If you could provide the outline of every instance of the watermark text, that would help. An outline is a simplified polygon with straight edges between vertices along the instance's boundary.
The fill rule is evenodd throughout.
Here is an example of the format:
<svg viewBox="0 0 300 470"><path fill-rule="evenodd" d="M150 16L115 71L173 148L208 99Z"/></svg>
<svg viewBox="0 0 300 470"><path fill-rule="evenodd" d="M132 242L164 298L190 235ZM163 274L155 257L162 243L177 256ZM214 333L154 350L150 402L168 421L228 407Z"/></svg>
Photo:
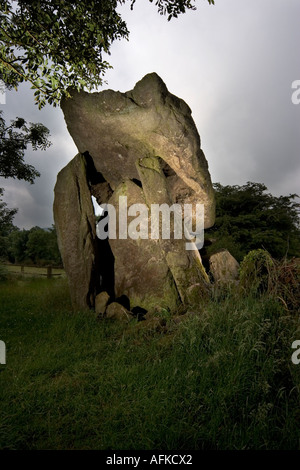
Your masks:
<svg viewBox="0 0 300 470"><path fill-rule="evenodd" d="M173 204L170 206L167 204L151 204L150 211L148 205L139 203L127 207L127 196L119 196L119 207L118 222L116 208L111 204L104 204L100 206L105 216L97 223L97 235L99 239L103 240L107 238L112 239L125 239L130 238L135 240L140 239L151 239L155 240L162 239L184 239L188 240L185 245L186 250L201 249L204 243L204 204ZM118 223L118 237L117 234L117 221ZM128 223L128 217L132 218Z"/></svg>
<svg viewBox="0 0 300 470"><path fill-rule="evenodd" d="M296 105L300 104L300 80L294 80L291 87L295 90L292 94L291 99L293 104Z"/></svg>
<svg viewBox="0 0 300 470"><path fill-rule="evenodd" d="M300 340L295 340L292 344L292 349L295 349L294 353L292 354L291 359L293 363L293 364L298 365L300 362Z"/></svg>

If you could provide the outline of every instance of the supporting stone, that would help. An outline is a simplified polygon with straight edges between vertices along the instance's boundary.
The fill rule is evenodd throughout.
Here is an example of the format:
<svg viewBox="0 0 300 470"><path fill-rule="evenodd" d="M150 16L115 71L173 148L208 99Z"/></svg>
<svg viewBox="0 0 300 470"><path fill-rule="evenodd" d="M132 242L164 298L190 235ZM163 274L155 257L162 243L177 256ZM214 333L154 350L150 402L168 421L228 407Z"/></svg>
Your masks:
<svg viewBox="0 0 300 470"><path fill-rule="evenodd" d="M79 309L94 308L95 296L99 287L99 280L98 267L100 262L98 256L95 220L90 191L87 183L86 168L86 161L83 155L79 154L64 167L58 175L55 187L54 212L54 219L57 231L58 242L65 270L67 274L69 283L72 303L75 309Z"/></svg>

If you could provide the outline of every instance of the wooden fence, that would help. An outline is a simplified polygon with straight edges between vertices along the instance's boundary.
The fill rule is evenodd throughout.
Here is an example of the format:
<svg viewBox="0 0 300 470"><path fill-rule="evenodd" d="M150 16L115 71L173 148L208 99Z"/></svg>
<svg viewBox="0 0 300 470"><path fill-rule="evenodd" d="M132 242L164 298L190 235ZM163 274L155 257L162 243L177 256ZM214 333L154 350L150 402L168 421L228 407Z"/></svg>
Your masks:
<svg viewBox="0 0 300 470"><path fill-rule="evenodd" d="M25 276L44 276L48 278L59 277L65 277L65 272L62 268L58 268L50 266L40 267L33 266L17 265L6 265L5 267L10 274Z"/></svg>

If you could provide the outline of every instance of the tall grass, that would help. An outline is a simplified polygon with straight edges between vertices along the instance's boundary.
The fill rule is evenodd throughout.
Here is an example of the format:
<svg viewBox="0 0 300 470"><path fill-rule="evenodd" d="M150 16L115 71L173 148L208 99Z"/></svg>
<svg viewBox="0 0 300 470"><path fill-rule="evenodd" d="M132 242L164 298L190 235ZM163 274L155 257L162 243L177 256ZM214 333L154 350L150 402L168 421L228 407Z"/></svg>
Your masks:
<svg viewBox="0 0 300 470"><path fill-rule="evenodd" d="M300 333L297 317L288 313L283 304L267 296L247 296L229 291L221 296L215 296L206 304L173 319L162 311L158 322L133 322L127 325L109 320L98 320L92 312L72 312L65 280L35 279L0 283L0 337L7 345L7 364L0 366L0 449L153 449L166 450L229 449L299 449L300 436L299 417L300 367L291 362L291 343L300 337Z"/></svg>

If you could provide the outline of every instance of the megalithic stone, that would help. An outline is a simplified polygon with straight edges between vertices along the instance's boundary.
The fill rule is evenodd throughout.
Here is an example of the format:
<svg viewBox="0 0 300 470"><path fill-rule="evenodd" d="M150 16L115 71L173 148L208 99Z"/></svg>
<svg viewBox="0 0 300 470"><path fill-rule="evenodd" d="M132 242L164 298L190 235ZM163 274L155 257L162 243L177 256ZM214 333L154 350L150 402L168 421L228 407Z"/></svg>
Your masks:
<svg viewBox="0 0 300 470"><path fill-rule="evenodd" d="M131 308L139 306L147 310L154 310L160 307L174 309L180 304L180 299L173 276L166 261L165 255L160 245L159 240L153 239L150 236L144 239L139 238L135 239L131 236L126 239L110 239L109 241L115 260L115 290L117 298L125 294L130 300L130 304ZM119 233L119 216L120 210L119 203L119 196L126 196L128 207L134 204L142 204L147 210L146 200L142 189L136 184L130 180L126 180L117 187L109 203L116 207L117 233ZM145 211L145 215L141 214L139 217L140 221L144 216L145 221L149 228L151 224L150 215L150 211ZM135 216L128 216L127 225L127 230L130 235L130 224L134 222Z"/></svg>
<svg viewBox="0 0 300 470"><path fill-rule="evenodd" d="M202 297L209 283L209 278L202 264L200 255L195 245L193 250L186 250L186 241L184 237L177 239L174 238L174 227L175 219L170 217L170 238L165 239L159 238L159 244L171 273L181 301L186 304L193 300L196 295ZM167 183L160 165L160 161L154 157L139 158L137 165L138 172L142 183L143 189L148 206L150 207L154 204L160 206L166 203L170 207L172 207L172 202L168 192ZM162 221L160 227L160 234L162 231Z"/></svg>
<svg viewBox="0 0 300 470"><path fill-rule="evenodd" d="M68 129L80 153L88 152L92 157L96 170L101 173L113 190L126 179L140 178L135 165L140 157L154 156L159 157L164 161L166 168L171 170L167 178L168 189L174 201L203 203L205 207L205 228L213 226L215 218L215 199L207 162L201 147L200 137L192 117L190 108L183 100L170 93L161 78L155 73L150 73L137 83L133 90L124 93L108 90L97 93L78 92L71 90L72 98L62 100L61 105Z"/></svg>
<svg viewBox="0 0 300 470"><path fill-rule="evenodd" d="M87 182L86 165L86 161L84 155L78 154L58 174L54 192L55 192L54 205L54 220L56 227L59 247L69 283L72 302L74 309L85 309L94 307L94 300L99 288L99 263L96 232L95 219L89 187Z"/></svg>
<svg viewBox="0 0 300 470"><path fill-rule="evenodd" d="M70 284L73 306L93 308L95 296L104 290L100 280L101 264L110 249L114 276L111 299L124 295L129 298L131 307L138 306L150 310L160 305L175 309L179 303L188 303L205 292L209 281L197 249L185 251L185 240L176 240L173 235L170 240L132 239L112 239L101 248L97 240L91 198L92 193L100 204L108 202L116 207L118 217L119 195L127 195L129 204L142 203L150 208L151 204L204 204L204 228L212 227L215 219L215 199L207 162L201 147L201 141L188 105L182 100L171 94L159 76L153 73L145 76L131 91L124 93L107 90L97 93L71 91L72 98L62 100L61 105L68 129L80 153L58 176L55 192L54 211L60 249Z"/></svg>

